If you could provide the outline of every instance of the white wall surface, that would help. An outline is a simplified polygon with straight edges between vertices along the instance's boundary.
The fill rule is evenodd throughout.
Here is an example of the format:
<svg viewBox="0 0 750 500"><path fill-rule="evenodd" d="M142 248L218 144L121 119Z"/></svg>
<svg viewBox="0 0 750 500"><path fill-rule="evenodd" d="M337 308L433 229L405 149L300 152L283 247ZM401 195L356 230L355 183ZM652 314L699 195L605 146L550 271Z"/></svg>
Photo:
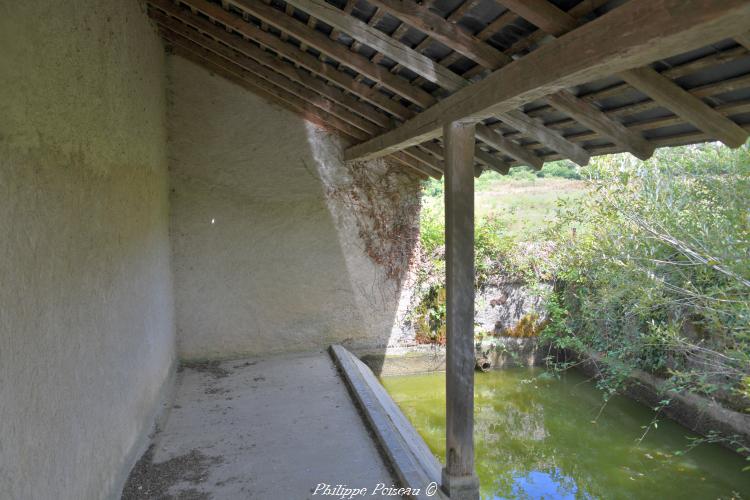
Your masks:
<svg viewBox="0 0 750 500"><path fill-rule="evenodd" d="M168 185L166 154L164 49L136 0L38 0L29 2L0 1L0 499L96 499L118 496L125 473L141 450L172 373L174 354L173 302L168 231Z"/></svg>
<svg viewBox="0 0 750 500"><path fill-rule="evenodd" d="M222 358L325 347L333 342L345 342L352 346L387 345L396 318L400 289L367 254L357 221L357 209L346 201L352 179L341 159L343 145L331 134L180 57L168 57L170 89L169 128L171 188L171 218L179 356L186 358ZM417 185L413 180L388 177L398 185L389 187L389 192L411 189L415 201ZM383 162L371 162L374 173L384 170ZM401 203L395 198L385 203Z"/></svg>

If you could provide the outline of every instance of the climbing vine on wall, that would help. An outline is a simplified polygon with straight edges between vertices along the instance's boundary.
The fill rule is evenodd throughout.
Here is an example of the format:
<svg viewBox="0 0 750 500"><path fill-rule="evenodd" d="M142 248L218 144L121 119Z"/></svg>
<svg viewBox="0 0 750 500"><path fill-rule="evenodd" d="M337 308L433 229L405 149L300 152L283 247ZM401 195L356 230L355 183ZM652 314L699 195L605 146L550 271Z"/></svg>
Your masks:
<svg viewBox="0 0 750 500"><path fill-rule="evenodd" d="M328 196L348 209L356 222L359 236L364 246L364 251L372 261L383 268L387 277L400 284L410 265L414 251L419 239L418 219L420 210L419 179L406 172L401 166L392 165L385 160L364 162L352 162L347 167L350 181L341 185L329 186Z"/></svg>

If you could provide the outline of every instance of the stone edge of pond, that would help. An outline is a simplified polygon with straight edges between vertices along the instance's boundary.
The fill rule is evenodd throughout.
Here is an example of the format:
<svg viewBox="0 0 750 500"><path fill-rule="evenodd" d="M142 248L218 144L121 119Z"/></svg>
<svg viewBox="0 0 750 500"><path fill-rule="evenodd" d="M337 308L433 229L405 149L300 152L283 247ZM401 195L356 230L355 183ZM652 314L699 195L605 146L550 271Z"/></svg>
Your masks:
<svg viewBox="0 0 750 500"><path fill-rule="evenodd" d="M712 431L726 437L733 437L745 448L750 449L750 414L744 414L723 406L719 401L692 393L682 392L670 395L672 403L661 410L664 415L696 433L702 436L709 436ZM631 373L624 395L650 408L657 407L663 396L666 383L664 379L640 370L636 370ZM591 353L577 366L581 372L589 376L596 377L598 373L597 363L602 357ZM721 445L743 456L750 456L750 451L739 452L737 443L718 441Z"/></svg>
<svg viewBox="0 0 750 500"><path fill-rule="evenodd" d="M424 441L395 403L369 367L341 345L332 345L329 349L331 356L343 375L356 403L362 411L368 426L370 427L394 470L402 487L421 490L419 495L412 495L408 498L429 499L448 499L439 488L434 496L427 496L425 489L432 482L440 484L441 466Z"/></svg>

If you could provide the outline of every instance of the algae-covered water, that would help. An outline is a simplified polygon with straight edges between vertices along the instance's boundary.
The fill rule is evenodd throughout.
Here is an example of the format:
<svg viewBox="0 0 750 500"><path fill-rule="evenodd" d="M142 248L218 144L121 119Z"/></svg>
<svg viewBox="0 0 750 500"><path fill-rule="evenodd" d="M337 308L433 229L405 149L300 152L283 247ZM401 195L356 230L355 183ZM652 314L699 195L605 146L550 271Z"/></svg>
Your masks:
<svg viewBox="0 0 750 500"><path fill-rule="evenodd" d="M623 397L614 398L602 409L602 394L593 384L576 372L567 373L560 380L549 376L541 369L510 369L477 374L475 384L475 430L476 464L483 499L510 498L535 499L582 498L633 499L698 499L739 498L750 500L750 472L741 472L749 464L742 457L717 445L702 444L683 454L694 434L674 422L662 419L638 442L654 415L648 408ZM425 375L383 377L382 383L443 464L445 447L445 373Z"/></svg>

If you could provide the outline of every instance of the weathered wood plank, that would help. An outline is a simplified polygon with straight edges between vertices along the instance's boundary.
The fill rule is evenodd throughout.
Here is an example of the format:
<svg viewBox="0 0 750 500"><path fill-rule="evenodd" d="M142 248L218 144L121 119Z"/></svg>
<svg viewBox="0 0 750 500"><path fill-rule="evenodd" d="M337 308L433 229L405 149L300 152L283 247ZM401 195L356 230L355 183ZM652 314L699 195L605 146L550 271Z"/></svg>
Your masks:
<svg viewBox="0 0 750 500"><path fill-rule="evenodd" d="M496 68L511 61L511 58L484 42L474 37L458 25L447 21L424 6L410 0L368 0L368 2L378 7L404 22L418 29L433 39L437 40L459 53L487 67Z"/></svg>
<svg viewBox="0 0 750 500"><path fill-rule="evenodd" d="M545 126L540 120L530 117L519 110L510 110L498 115L500 119L523 134L534 138L543 144L558 152L582 166L588 164L589 160L589 155L587 151L578 145L569 141L558 132Z"/></svg>
<svg viewBox="0 0 750 500"><path fill-rule="evenodd" d="M745 32L745 33L738 35L734 36L735 41L743 46L748 50L750 51L750 32Z"/></svg>
<svg viewBox="0 0 750 500"><path fill-rule="evenodd" d="M510 164L483 150L477 145L474 153L475 159L489 168L499 173L504 175L508 173L511 166Z"/></svg>
<svg viewBox="0 0 750 500"><path fill-rule="evenodd" d="M337 90L327 86L322 81L306 82L316 88L313 90L299 83L300 75L296 75L295 68L280 61L265 53L255 54L256 58L264 59L263 55L271 59L270 64L278 63L281 67L279 72L272 70L253 59L211 39L201 35L178 22L171 20L167 17L153 12L151 16L160 25L174 34L165 36L171 41L181 44L176 35L197 44L236 64L270 82L294 94L327 112L344 120L351 125L371 136L381 132L383 128L352 112L348 107L338 104L338 98L342 97L334 94ZM290 75L285 70L285 66L292 70Z"/></svg>
<svg viewBox="0 0 750 500"><path fill-rule="evenodd" d="M285 15L276 9L258 0L227 0L230 4L275 27L281 31L289 33L294 37L330 57L374 80L378 81L391 91L424 107L428 106L435 102L431 95L419 88L413 86L405 79L397 75L391 74L385 67L374 64L362 55L349 51L346 46L333 41L321 32L315 30L291 17ZM183 2L194 7L210 16L215 17L208 11L216 11L210 7L216 5L204 0L183 0Z"/></svg>
<svg viewBox="0 0 750 500"><path fill-rule="evenodd" d="M403 150L403 153L423 164L427 166L434 171L441 174L444 172L444 163L438 159L423 151L416 147L411 147Z"/></svg>
<svg viewBox="0 0 750 500"><path fill-rule="evenodd" d="M206 67L212 71L231 81L238 83L265 98L271 97L271 101L277 104L283 102L282 106L310 121L328 130L333 130L346 137L356 140L350 133L351 127L334 117L294 95L281 89L228 61L219 57L207 50L194 45L190 48L180 45L175 45L173 49L175 53Z"/></svg>
<svg viewBox="0 0 750 500"><path fill-rule="evenodd" d="M531 151L524 148L512 141L495 132L485 125L477 124L476 129L477 138L498 150L503 152L516 159L521 163L529 166L535 169L541 169L543 164L542 159L537 156Z"/></svg>
<svg viewBox="0 0 750 500"><path fill-rule="evenodd" d="M412 117L415 113L382 93L365 85L356 82L353 78L331 66L300 50L296 46L282 41L277 37L245 21L213 4L207 2L200 4L205 15L223 24L237 33L251 39L285 57L304 68L368 102L373 105L402 119ZM201 24L196 21L202 18L191 14L189 10L179 8L169 0L149 0L149 4L191 26L201 30Z"/></svg>
<svg viewBox="0 0 750 500"><path fill-rule="evenodd" d="M500 3L509 9L547 33L556 36L566 33L575 29L578 23L575 18L546 0L500 0Z"/></svg>
<svg viewBox="0 0 750 500"><path fill-rule="evenodd" d="M415 51L408 46L352 16L345 15L342 11L322 0L287 0L287 2L328 24L346 33L356 40L382 53L388 57L403 64L407 67L428 80L443 87L454 90L463 86L464 82L462 77L427 57ZM249 0L231 0L244 4Z"/></svg>
<svg viewBox="0 0 750 500"><path fill-rule="evenodd" d="M562 35L576 28L575 19L546 0L504 0L511 9L521 9L518 13L547 32L555 36ZM656 83L658 73L648 67L643 67L642 72L645 76L638 76L639 69L630 70L631 78L627 80L630 85L643 92L649 94L645 89L641 88L636 83L641 77L653 80L650 84L644 81L654 92L653 85L657 83L659 94L663 96L681 96L686 97L684 92L677 84L666 78L660 78ZM680 99L680 112L683 116L692 115L692 123L697 126L701 115L706 111L706 105L702 106L697 101L691 101L695 106L694 109L687 109L691 103L690 99ZM715 115L706 115L705 120L708 120L702 126L714 130L722 118ZM572 106L580 110L584 110L586 105L573 103L567 96L557 96L558 104ZM732 133L737 134L738 128L725 121L723 125L728 129L725 133ZM608 125L606 120L602 120L606 116L598 115L599 123L594 125L606 127L612 129L611 123ZM661 104L668 108L667 102L677 103L672 99L661 99ZM613 135L607 136L616 143L622 145ZM593 127L592 122L589 118L586 124L581 120L586 126ZM679 110L673 110L676 114ZM631 141L635 137L629 137Z"/></svg>
<svg viewBox="0 0 750 500"><path fill-rule="evenodd" d="M642 67L618 73L621 78L673 112L709 135L715 137L731 147L740 147L747 138L747 134L743 128L714 110L701 100L649 67Z"/></svg>
<svg viewBox="0 0 750 500"><path fill-rule="evenodd" d="M347 150L345 158L375 157L438 137L443 125L457 120L473 122L519 107L527 102L582 83L600 78L723 39L730 33L742 32L750 21L750 3L742 0L633 0L557 39L504 67L483 80L459 91L416 116L397 128Z"/></svg>
<svg viewBox="0 0 750 500"><path fill-rule="evenodd" d="M475 133L474 126L455 122L445 126L443 134L446 154L445 189L446 295L446 463L443 473L443 488L451 498L478 498L478 488L474 468L473 412L474 400L474 180L473 158L475 145L474 137ZM476 490L474 495L469 493L472 488Z"/></svg>
<svg viewBox="0 0 750 500"><path fill-rule="evenodd" d="M342 123L321 110L309 105L306 101L257 77L251 73L228 61L224 61L194 43L192 49L179 45L173 45L173 51L178 55L205 67L220 76L257 94L268 101L280 106L325 129L352 139L350 133L351 127ZM420 177L427 175L440 179L443 173L433 169L427 169L420 163L397 152L398 157L389 154L388 157L407 167Z"/></svg>
<svg viewBox="0 0 750 500"><path fill-rule="evenodd" d="M326 119L337 129L358 140L363 140L372 135L353 126L348 120L352 118L352 113L335 107L331 102L278 74L266 69L248 58L242 59L220 54L216 47L210 48L198 44L173 32L164 32L163 37L172 44L200 55L213 63L237 74L246 80L251 80L254 85L263 88L270 93L281 94L283 99L296 107L298 100L305 103L304 109L309 112L317 112ZM285 96L295 96L291 101ZM210 45L209 39L203 42ZM347 116L346 120L338 115Z"/></svg>
<svg viewBox="0 0 750 500"><path fill-rule="evenodd" d="M281 74L330 99L362 117L383 128L390 128L393 122L390 118L371 105L364 103L319 79L315 78L308 73L272 55L245 39L236 36L200 17L196 17L189 21L189 25L212 38L253 59L276 72ZM191 30L181 17L175 18L161 14L153 8L149 10L149 15L159 23L174 31L199 43L198 32Z"/></svg>
<svg viewBox="0 0 750 500"><path fill-rule="evenodd" d="M580 99L579 99L566 89L557 93L547 96L546 100L554 107L574 118L583 125L609 139L642 160L650 159L655 147L638 133L631 131L619 122L611 119L597 107Z"/></svg>

